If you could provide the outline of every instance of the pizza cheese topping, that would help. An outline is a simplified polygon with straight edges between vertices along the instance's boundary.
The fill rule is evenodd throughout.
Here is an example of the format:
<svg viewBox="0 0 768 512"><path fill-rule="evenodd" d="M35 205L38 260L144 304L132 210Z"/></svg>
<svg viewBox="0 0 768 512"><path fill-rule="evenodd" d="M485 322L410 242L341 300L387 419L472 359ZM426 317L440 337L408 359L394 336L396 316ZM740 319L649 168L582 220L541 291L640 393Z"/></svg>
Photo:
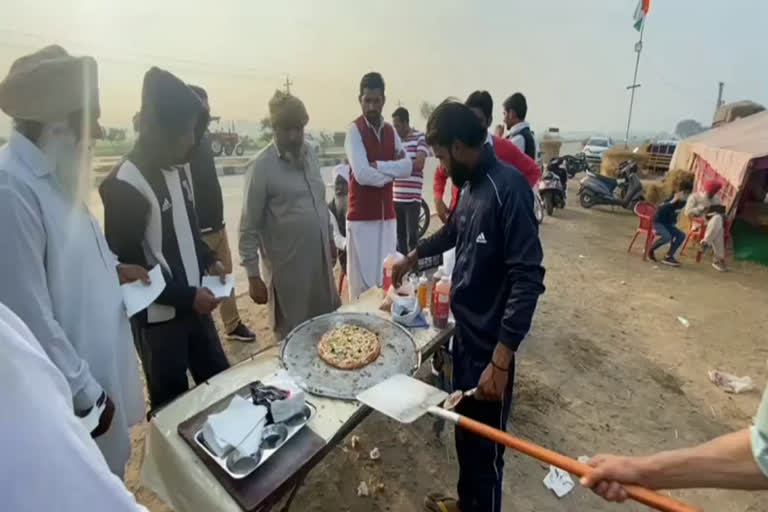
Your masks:
<svg viewBox="0 0 768 512"><path fill-rule="evenodd" d="M348 324L343 324L326 332L322 337L318 345L319 356L329 365L342 369L354 369L362 367L375 360L380 352L380 343L377 334L365 328Z"/></svg>

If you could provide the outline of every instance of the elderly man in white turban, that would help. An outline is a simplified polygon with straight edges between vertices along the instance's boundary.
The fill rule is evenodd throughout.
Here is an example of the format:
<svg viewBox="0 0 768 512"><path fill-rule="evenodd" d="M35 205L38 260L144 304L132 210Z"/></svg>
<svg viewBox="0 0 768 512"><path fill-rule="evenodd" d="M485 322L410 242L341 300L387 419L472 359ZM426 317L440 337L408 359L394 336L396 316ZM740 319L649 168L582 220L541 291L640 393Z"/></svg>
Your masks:
<svg viewBox="0 0 768 512"><path fill-rule="evenodd" d="M73 57L59 46L50 46L14 61L7 77L0 84L0 108L14 120L14 129L7 144L0 151L0 239L4 241L0 254L0 299L25 322L69 384L75 414L96 425L88 427L113 473L121 477L130 454L129 426L143 418L143 396L129 324L119 283L148 278L145 269L129 265L118 265L106 242L99 226L89 213L82 194L87 191L92 140L100 134L96 61L90 57Z"/></svg>
<svg viewBox="0 0 768 512"><path fill-rule="evenodd" d="M330 215L325 202L325 185L321 177L318 157L309 145L304 143L304 128L308 121L308 113L299 98L277 91L269 104L274 140L248 165L240 230L239 251L249 278L250 295L257 304L269 303L271 322L277 340L284 338L295 326L312 317L333 311L341 304L333 280L332 230L330 226Z"/></svg>

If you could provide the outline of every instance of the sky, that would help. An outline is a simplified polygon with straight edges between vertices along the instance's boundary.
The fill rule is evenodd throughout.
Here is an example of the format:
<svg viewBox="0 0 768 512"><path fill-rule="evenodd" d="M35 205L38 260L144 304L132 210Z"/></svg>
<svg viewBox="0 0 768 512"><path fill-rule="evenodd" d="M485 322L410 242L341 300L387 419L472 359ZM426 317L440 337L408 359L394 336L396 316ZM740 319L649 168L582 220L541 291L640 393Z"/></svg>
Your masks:
<svg viewBox="0 0 768 512"><path fill-rule="evenodd" d="M464 99L474 89L487 89L495 99L494 119L501 121L503 99L518 90L528 97L530 123L539 131L555 125L564 131L623 132L626 126L629 96L635 62L634 44L639 38L631 23L637 0L481 0L391 0L387 1L247 0L37 0L33 2L0 1L0 74L4 75L15 58L50 43L58 43L74 54L91 54L98 60L103 126L129 127L132 114L139 109L142 76L154 64L208 90L213 113L226 119L256 121L267 114L267 101L289 73L293 92L305 102L310 115L309 130L342 130L359 114L358 89L361 76L371 70L382 72L386 83L386 116L400 103L411 111L412 124L422 128L425 122L418 113L422 101L438 103L450 95ZM632 132L672 132L678 120L692 118L709 125L715 107L718 81L725 81L724 100L752 99L768 106L768 39L763 35L768 3L762 0L651 0L640 64ZM7 119L0 113L0 133L7 131Z"/></svg>

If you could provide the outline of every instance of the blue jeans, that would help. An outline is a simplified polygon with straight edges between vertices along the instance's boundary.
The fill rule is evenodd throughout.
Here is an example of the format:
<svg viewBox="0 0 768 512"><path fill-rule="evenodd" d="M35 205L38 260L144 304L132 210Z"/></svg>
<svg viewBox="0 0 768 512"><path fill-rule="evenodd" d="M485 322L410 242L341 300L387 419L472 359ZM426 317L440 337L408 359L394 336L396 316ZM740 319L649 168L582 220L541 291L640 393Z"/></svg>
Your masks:
<svg viewBox="0 0 768 512"><path fill-rule="evenodd" d="M670 243L670 248L668 254L669 256L673 256L684 241L686 237L685 233L674 225L667 225L659 223L654 223L654 228L658 236L657 240L653 244L650 251L653 252L662 246Z"/></svg>

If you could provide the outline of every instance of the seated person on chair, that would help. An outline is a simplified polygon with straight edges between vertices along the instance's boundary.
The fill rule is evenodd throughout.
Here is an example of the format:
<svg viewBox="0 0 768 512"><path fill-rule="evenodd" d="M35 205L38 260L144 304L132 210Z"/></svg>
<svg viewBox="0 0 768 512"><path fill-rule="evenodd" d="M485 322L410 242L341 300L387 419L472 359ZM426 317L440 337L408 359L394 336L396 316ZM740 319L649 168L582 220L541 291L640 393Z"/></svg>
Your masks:
<svg viewBox="0 0 768 512"><path fill-rule="evenodd" d="M712 251L713 255L713 267L719 271L727 270L725 263L724 217L725 209L716 195L722 187L721 183L714 181L707 181L703 187L703 191L691 195L688 199L684 212L690 217L699 218L706 221L706 229L701 242L701 250L705 253Z"/></svg>
<svg viewBox="0 0 768 512"><path fill-rule="evenodd" d="M654 215L653 222L654 229L658 237L649 250L648 258L652 261L656 262L655 251L664 245L669 244L670 246L667 255L663 258L662 263L671 266L677 267L681 265L674 257L677 250L683 243L686 236L676 225L679 212L685 207L687 198L693 188L692 180L685 180L680 184L677 192L660 206Z"/></svg>

